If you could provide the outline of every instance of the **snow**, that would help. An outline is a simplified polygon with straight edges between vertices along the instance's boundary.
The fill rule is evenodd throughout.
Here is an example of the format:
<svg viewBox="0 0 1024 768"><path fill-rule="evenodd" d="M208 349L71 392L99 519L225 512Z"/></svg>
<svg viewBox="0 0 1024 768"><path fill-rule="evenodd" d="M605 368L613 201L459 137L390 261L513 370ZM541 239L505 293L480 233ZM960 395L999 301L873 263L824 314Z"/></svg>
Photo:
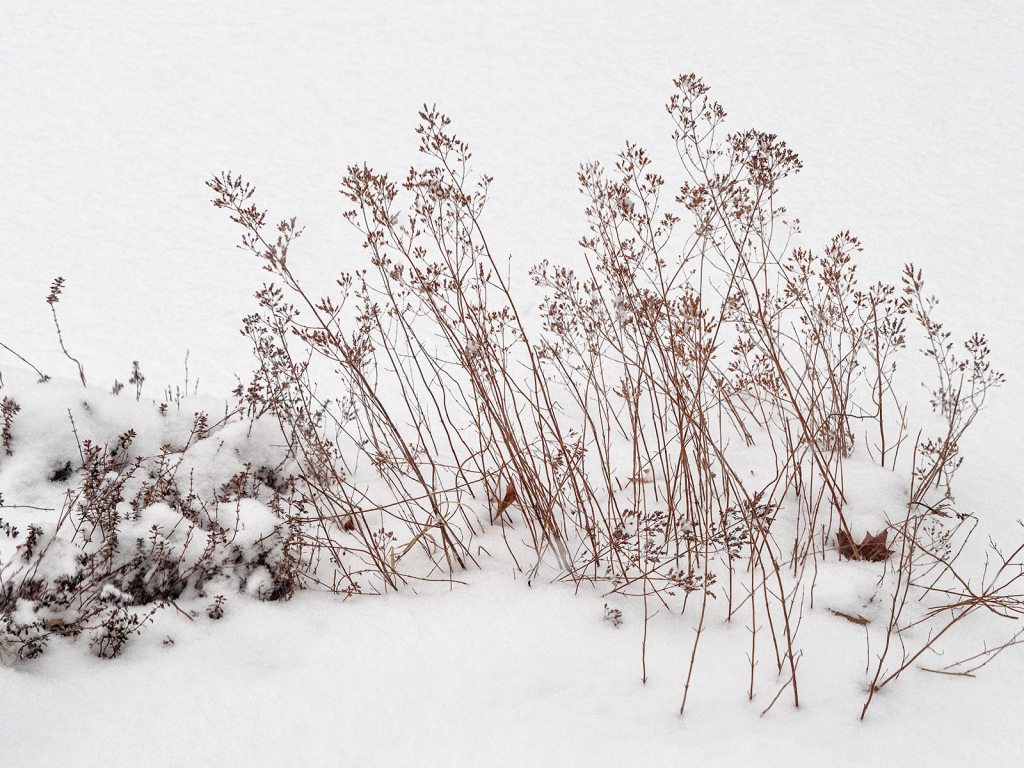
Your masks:
<svg viewBox="0 0 1024 768"><path fill-rule="evenodd" d="M672 161L664 105L674 75L697 71L729 111L732 128L751 124L777 133L801 154L806 169L784 189L786 203L818 243L848 227L865 242L865 272L892 281L905 260L921 265L955 335L984 331L1007 378L968 438L957 500L997 534L1013 534L1024 490L1024 367L1020 245L1024 238L1024 161L1019 151L1024 13L1017 2L824 5L807 2L514 3L177 3L163 8L103 1L86 4L46 2L0 8L0 339L55 378L40 387L0 348L4 393L18 392L18 451L0 466L4 503L51 507L62 491L47 479L78 452L67 409L81 435L102 444L136 428L135 456L187 442L195 409L219 418L227 394L251 367L249 348L236 332L265 273L234 248L235 235L202 183L228 168L254 181L272 218L295 215L308 226L296 257L312 282L358 265L359 241L342 220L338 184L348 164L364 161L398 175L414 161L416 111L436 101L495 182L486 222L498 251L511 254L526 296L529 264L574 255L584 226L575 173L580 161L612 158L627 138L648 146L661 164ZM767 688L747 703L744 625L714 625L702 643L693 699L682 719L678 714L692 638L691 626L663 613L649 624L647 685L639 682L643 607L623 599L623 627L602 620L607 596L537 579L528 586L498 559L463 585L437 586L380 598L300 592L288 603L258 602L273 578L263 565L241 575L246 594L226 591L225 616L207 617L215 591L186 595L111 662L94 658L85 642L55 641L38 660L0 669L2 765L692 765L865 765L891 759L907 765L1019 764L1024 656L1009 651L970 680L910 671L857 721L864 692L864 629L822 609L802 626L801 709L782 700L762 718ZM192 447L180 467L206 495L244 467L271 463L274 435L238 422ZM871 564L845 563L820 581L815 601L837 612L870 616ZM855 463L851 507L872 533L901 490L890 475ZM216 509L242 548L251 548L279 522L265 505L245 499ZM58 274L68 281L57 309L65 339L95 388L86 394L57 344L45 295ZM131 524L140 537L159 524L170 546L199 547L157 503ZM162 418L152 402L186 379L201 392ZM135 359L148 378L138 403L131 385L117 398L102 393L129 376ZM30 519L31 511L3 509L4 520Z"/></svg>
<svg viewBox="0 0 1024 768"><path fill-rule="evenodd" d="M283 606L233 598L220 622L169 614L124 657L107 664L65 647L54 648L25 671L0 670L6 702L19 702L5 744L5 765L75 764L80 765L283 765L653 765L864 765L893 761L907 766L1014 765L1019 747L1019 666L1008 664L978 680L949 680L918 673L894 699L884 699L867 724L851 716L849 696L838 693L853 681L864 659L861 629L836 618L819 630L831 639L832 653L818 660L808 704L798 712L781 706L762 719L759 708L744 705L743 680L704 681L699 704L684 720L677 717L687 640L658 622L650 639L655 672L645 687L638 681L640 627L634 614L617 630L601 620L601 600L554 586L533 587L503 577L478 581L454 593L343 601L321 594L302 593ZM742 664L725 657L721 668L742 674Z"/></svg>

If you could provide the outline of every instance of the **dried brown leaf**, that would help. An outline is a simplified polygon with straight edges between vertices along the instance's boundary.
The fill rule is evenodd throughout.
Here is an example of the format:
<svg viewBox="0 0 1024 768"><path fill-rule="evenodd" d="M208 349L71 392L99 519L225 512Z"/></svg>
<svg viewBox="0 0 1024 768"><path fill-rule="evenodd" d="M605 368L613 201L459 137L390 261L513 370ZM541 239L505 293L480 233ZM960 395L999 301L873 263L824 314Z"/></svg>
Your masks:
<svg viewBox="0 0 1024 768"><path fill-rule="evenodd" d="M884 530L873 537L868 531L860 544L855 544L851 537L844 531L837 532L837 543L840 554L848 559L876 562L886 561L894 552L886 546L888 530Z"/></svg>
<svg viewBox="0 0 1024 768"><path fill-rule="evenodd" d="M828 610L833 614L861 626L866 626L871 621L859 615L854 616L846 613L829 608Z"/></svg>
<svg viewBox="0 0 1024 768"><path fill-rule="evenodd" d="M510 482L507 488L506 494L499 504L497 510L495 517L497 518L501 516L509 506L517 500L518 496L517 492L513 483Z"/></svg>
<svg viewBox="0 0 1024 768"><path fill-rule="evenodd" d="M887 560L894 552L886 546L888 530L884 530L879 535L871 536L869 532L859 546L859 553L860 559L866 560L872 562L881 562Z"/></svg>

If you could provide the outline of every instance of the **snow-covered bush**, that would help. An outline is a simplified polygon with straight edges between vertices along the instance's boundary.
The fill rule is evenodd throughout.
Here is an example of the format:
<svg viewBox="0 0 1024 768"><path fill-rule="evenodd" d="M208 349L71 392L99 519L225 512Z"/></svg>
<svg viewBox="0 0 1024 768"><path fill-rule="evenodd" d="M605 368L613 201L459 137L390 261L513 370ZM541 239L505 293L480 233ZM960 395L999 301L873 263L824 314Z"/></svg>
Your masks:
<svg viewBox="0 0 1024 768"><path fill-rule="evenodd" d="M20 402L17 422L9 418L6 456L0 462L0 484L20 502L0 509L0 653L25 658L41 654L50 635L77 636L85 632L99 656L116 657L131 634L141 629L154 612L180 599L246 592L262 600L288 597L296 586L294 535L280 503L287 482L279 478L280 459L253 472L251 427L236 410L212 425L206 414L163 408L55 381L12 383L9 377L7 402ZM273 462L265 445L254 452Z"/></svg>

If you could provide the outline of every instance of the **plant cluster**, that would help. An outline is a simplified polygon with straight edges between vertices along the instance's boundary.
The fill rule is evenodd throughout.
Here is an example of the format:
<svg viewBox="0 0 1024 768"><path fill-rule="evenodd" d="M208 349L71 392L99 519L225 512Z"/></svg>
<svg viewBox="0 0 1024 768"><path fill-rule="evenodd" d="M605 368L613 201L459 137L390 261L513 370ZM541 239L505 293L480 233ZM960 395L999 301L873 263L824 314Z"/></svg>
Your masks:
<svg viewBox="0 0 1024 768"><path fill-rule="evenodd" d="M41 654L52 636L88 636L95 652L102 658L118 657L132 635L141 631L158 611L171 606L188 615L175 601L225 591L246 590L258 598L274 600L289 597L298 584L295 540L281 510L281 499L289 484L266 467L253 473L251 466L226 482L209 498L203 499L192 487L191 477L179 476L184 457L201 442L241 415L236 411L213 425L205 414L197 414L186 444L176 448L166 445L157 456L136 455L133 444L137 435L130 430L108 445L81 439L77 468L69 462L50 477L50 482L69 485L60 510L39 510L56 513L55 521L29 525L25 531L0 520L0 534L13 544L13 556L0 560L0 657L32 658ZM223 613L223 594L214 599L218 619Z"/></svg>
<svg viewBox="0 0 1024 768"><path fill-rule="evenodd" d="M695 630L680 711L685 709L705 633L712 622L742 622L749 628L749 699L768 687L768 711L786 692L799 707L800 628L824 569L874 568L878 579L869 618L828 608L882 643L866 675L867 702L976 612L1019 619L1024 607L1015 585L1024 575L1024 549L992 551L981 580L967 576L958 562L978 521L956 508L952 488L964 435L1002 379L980 334L958 346L936 317L937 300L926 295L921 270L908 263L899 284L862 284L856 262L862 244L844 231L819 251L803 245L799 224L779 202L779 186L803 164L778 136L754 130L726 132L725 113L699 78L680 76L667 107L683 181L672 191L646 150L629 142L611 167L588 162L578 174L588 225L578 257L535 265L528 275L545 296L538 307L525 308L513 288L513 265L490 247L482 224L492 178L472 172L472 153L437 109L424 107L417 133L424 164L397 181L364 165L350 166L340 188L365 252L365 268L340 274L329 296L308 290L291 252L302 231L294 217L270 226L250 184L228 172L210 180L214 201L242 230L241 245L272 275L242 327L258 360L254 377L236 390L240 407L215 426L198 416L187 445L149 458L131 458L132 433L105 447L82 442L75 483L54 530L0 528L0 535L18 539L18 557L0 570L5 648L26 657L38 653L49 634L90 631L98 654L113 657L151 615L131 608L172 605L182 594L225 578L270 599L287 597L297 587L318 586L349 595L386 593L427 581L454 581L488 554L481 537L497 532L516 569L644 601L643 677L646 682L646 624L653 608L690 616ZM230 420L277 421L290 473L249 466L204 503L176 477L181 455ZM913 429L897 372L912 327L919 331L938 378L930 397L935 434ZM851 501L850 468L868 463L907 480L907 498L869 519ZM276 521L257 538L238 543L244 501L263 498ZM1023 637L1017 634L936 672L970 674ZM55 577L40 577L58 542L74 553L74 567ZM16 440L17 403L2 400L2 445L9 455ZM130 381L139 400L144 378L136 362ZM605 619L618 627L623 613L605 604ZM223 594L207 609L210 619L223 616ZM47 300L54 310L64 282L57 279ZM168 392L161 413L189 392ZM231 525L220 516L233 503Z"/></svg>
<svg viewBox="0 0 1024 768"><path fill-rule="evenodd" d="M242 243L275 279L257 294L262 309L244 323L260 367L245 394L251 414L276 416L297 466L296 504L311 541L330 556L332 589L382 592L422 578L451 577L476 562L470 542L485 529L479 509L498 527L516 566L534 576L548 563L561 579L605 584L610 592L641 596L675 611L696 610L696 637L689 663L691 676L712 605L726 622L742 617L750 627L750 698L755 697L757 660L767 651L777 682L774 703L787 688L798 706L799 627L820 567L830 556L881 563L879 593L893 609L869 698L944 634L945 622L984 609L1020 616L1024 604L1008 593L1020 573L1019 551L1001 559L995 580L979 591L954 565L975 520L954 510L951 487L961 438L1002 376L991 368L986 340L975 334L958 354L925 293L921 271L907 264L901 284L861 284L855 260L862 245L845 231L819 252L792 245L800 226L778 202L779 184L802 168L798 156L774 135L753 130L725 133L725 112L696 76L679 77L669 104L676 153L687 176L671 201L647 151L628 143L612 169L589 162L578 173L589 225L577 265L540 263L530 273L546 294L537 325L514 299L510 264L491 251L481 222L492 178L472 173L470 152L436 108L424 108L417 131L426 165L398 182L363 165L350 167L340 189L369 260L366 269L340 275L335 294L315 298L293 270L290 250L303 231L292 218L271 229L243 178L224 173L207 184L243 232ZM859 538L865 524L850 515L844 468L860 445L880 467L911 477L904 511L889 510L881 534ZM940 379L931 403L946 427L935 437L913 435L895 385L898 353L907 345L908 318L920 327ZM910 648L904 632L926 623L920 652ZM891 671L888 650L898 637L902 661ZM765 478L747 468L765 460L774 470ZM910 603L927 607L904 620Z"/></svg>

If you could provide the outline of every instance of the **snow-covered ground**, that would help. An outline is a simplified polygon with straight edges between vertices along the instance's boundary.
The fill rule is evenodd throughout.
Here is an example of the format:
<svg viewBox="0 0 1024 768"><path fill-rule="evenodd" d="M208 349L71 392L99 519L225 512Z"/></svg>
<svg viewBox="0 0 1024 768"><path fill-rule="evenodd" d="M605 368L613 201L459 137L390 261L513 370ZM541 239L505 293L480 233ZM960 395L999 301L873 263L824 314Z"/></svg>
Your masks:
<svg viewBox="0 0 1024 768"><path fill-rule="evenodd" d="M55 648L26 672L3 671L5 766L108 765L571 766L802 765L1015 766L1020 752L1020 664L1009 659L977 680L950 680L918 673L893 699L878 703L867 724L856 719L856 698L837 694L833 666L822 658L809 679L808 704L797 711L785 706L760 719L760 709L744 703L742 679L701 679L699 700L685 719L677 716L688 641L660 623L650 639L654 672L645 687L638 676L639 623L614 629L600 619L602 600L554 586L533 589L504 578L479 581L450 595L399 597L348 603L323 595L303 593L285 605L235 601L227 617L197 628L173 614L137 642L137 650L110 664L71 648ZM742 660L726 659L726 669L742 674ZM847 631L835 619L831 632Z"/></svg>
<svg viewBox="0 0 1024 768"><path fill-rule="evenodd" d="M958 336L984 331L1007 378L965 443L957 503L1000 531L1011 531L1024 497L1024 365L1020 243L1024 242L1024 157L1021 153L1024 11L1019 3L856 3L513 3L176 3L169 7L39 2L0 8L0 337L54 377L77 375L58 347L45 297L56 275L68 281L58 309L66 343L98 389L127 379L138 359L152 400L165 385L184 385L184 355L200 393L221 401L250 366L250 349L236 331L264 274L245 256L203 184L213 173L232 169L256 183L272 217L298 215L308 228L295 258L312 282L358 266L359 240L342 219L338 185L348 165L364 161L398 175L414 161L416 112L422 103L437 103L473 148L478 169L496 177L486 222L494 246L521 267L575 253L585 226L575 173L580 161L612 158L627 138L648 147L658 162L671 163L670 124L663 110L675 74L694 71L705 79L737 128L750 125L777 133L801 154L805 170L783 188L786 203L814 242L848 228L864 241L864 271L893 282L905 260L923 267L947 325ZM858 721L865 644L859 627L827 615L808 618L806 646L836 650L806 657L801 710L779 704L765 718L744 700L743 659L714 659L737 648L725 635L742 628L715 628L686 718L677 715L691 639L665 615L652 622L648 646L649 682L639 683L640 609L627 603L621 629L602 621L604 598L562 585L526 584L494 567L454 590L348 600L306 592L281 605L231 596L223 620L207 620L204 601L182 606L201 614L195 621L168 610L113 663L93 658L84 644L55 643L38 661L0 671L1 765L507 765L874 764L890 759L911 765L1019 765L1024 657L1009 651L972 680L913 673L873 703L867 722ZM0 369L10 381L20 364L0 348ZM28 503L25 488L0 487L7 503Z"/></svg>

